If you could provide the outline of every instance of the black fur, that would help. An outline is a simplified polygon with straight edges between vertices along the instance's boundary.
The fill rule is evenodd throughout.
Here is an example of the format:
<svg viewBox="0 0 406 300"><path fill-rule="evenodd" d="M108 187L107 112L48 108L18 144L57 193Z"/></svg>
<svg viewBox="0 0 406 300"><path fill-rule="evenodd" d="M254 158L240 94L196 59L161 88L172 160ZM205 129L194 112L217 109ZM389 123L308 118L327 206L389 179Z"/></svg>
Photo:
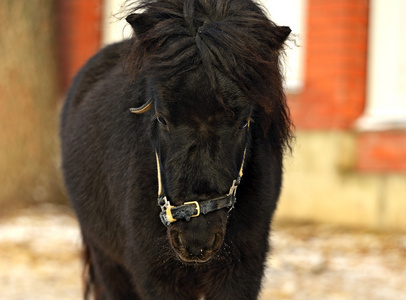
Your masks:
<svg viewBox="0 0 406 300"><path fill-rule="evenodd" d="M90 60L78 74L68 94L62 114L61 133L64 176L69 197L79 219L86 251L86 295L92 293L96 299L207 299L258 299L267 251L270 224L281 189L283 152L290 145L291 125L283 91L279 60L283 45L290 32L290 28L277 26L266 18L259 6L248 0L163 0L141 2L127 18L137 36L133 39L106 47ZM174 206L189 201L200 201L226 194L237 176L245 146L247 153L242 182L237 191L237 203L231 213L223 210L200 216L189 221L177 221L167 228L159 221L160 209L156 202L158 186L155 151L159 153L162 169L164 192ZM140 106L151 98L155 106L143 115L130 114L129 108Z"/></svg>

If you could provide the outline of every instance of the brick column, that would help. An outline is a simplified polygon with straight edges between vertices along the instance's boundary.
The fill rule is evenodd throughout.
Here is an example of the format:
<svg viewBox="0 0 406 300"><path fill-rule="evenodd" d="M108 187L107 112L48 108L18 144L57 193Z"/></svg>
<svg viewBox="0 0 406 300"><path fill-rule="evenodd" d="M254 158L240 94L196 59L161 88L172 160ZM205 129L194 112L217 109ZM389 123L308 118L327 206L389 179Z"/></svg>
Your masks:
<svg viewBox="0 0 406 300"><path fill-rule="evenodd" d="M308 0L305 66L305 86L302 94L289 96L292 115L297 128L302 129L329 129L333 128L344 129L351 128L356 119L363 113L365 101L367 53L368 13L368 0Z"/></svg>
<svg viewBox="0 0 406 300"><path fill-rule="evenodd" d="M102 0L59 0L57 8L58 20L58 50L61 74L60 81L61 91L65 92L74 76L79 69L86 61L90 57L99 49L101 42Z"/></svg>

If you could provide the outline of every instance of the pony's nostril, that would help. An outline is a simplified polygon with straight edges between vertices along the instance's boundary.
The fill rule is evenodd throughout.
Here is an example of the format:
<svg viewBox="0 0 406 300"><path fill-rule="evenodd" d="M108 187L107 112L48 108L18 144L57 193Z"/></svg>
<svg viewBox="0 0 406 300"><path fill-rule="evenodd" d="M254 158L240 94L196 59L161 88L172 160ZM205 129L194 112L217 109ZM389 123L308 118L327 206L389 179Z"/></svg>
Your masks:
<svg viewBox="0 0 406 300"><path fill-rule="evenodd" d="M175 248L180 249L182 246L181 236L180 232L176 231L172 231L170 234L171 236L171 240L174 247Z"/></svg>
<svg viewBox="0 0 406 300"><path fill-rule="evenodd" d="M212 246L212 250L215 251L219 250L220 249L223 242L223 234L221 234L217 233L216 235L215 233L214 240Z"/></svg>

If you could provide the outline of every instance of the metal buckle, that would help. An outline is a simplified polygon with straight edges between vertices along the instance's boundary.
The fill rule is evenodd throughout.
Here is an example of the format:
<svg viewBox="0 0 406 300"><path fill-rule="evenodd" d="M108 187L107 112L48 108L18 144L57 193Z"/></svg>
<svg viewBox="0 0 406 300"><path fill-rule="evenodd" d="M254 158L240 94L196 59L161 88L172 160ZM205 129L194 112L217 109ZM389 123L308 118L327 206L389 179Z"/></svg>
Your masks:
<svg viewBox="0 0 406 300"><path fill-rule="evenodd" d="M192 217L198 217L200 214L200 206L198 202L197 201L193 201L191 202L185 202L183 205L195 204L197 212L196 214L191 216Z"/></svg>
<svg viewBox="0 0 406 300"><path fill-rule="evenodd" d="M239 176L236 180L233 180L233 182L228 194L228 196L232 196L230 195L236 196L236 194L237 188L240 183L241 179Z"/></svg>
<svg viewBox="0 0 406 300"><path fill-rule="evenodd" d="M173 208L173 207L167 199L167 197L165 196L160 196L162 197L158 197L158 204L161 208L161 212L162 211L160 215L161 217L161 221L166 225L164 226L168 226L172 223L177 221L177 220L173 218L171 209Z"/></svg>
<svg viewBox="0 0 406 300"><path fill-rule="evenodd" d="M158 205L160 206L162 211L165 212L168 207L171 207L171 205L169 201L168 201L166 196L160 196L159 198L158 196L157 202L158 200Z"/></svg>

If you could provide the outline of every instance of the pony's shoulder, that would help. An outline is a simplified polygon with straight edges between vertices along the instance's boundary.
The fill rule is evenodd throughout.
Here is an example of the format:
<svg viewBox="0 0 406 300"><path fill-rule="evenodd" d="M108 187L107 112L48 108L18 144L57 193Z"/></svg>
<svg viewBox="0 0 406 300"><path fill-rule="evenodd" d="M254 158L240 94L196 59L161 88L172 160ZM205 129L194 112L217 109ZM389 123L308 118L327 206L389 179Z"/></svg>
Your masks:
<svg viewBox="0 0 406 300"><path fill-rule="evenodd" d="M87 61L85 65L80 70L75 77L66 97L66 102L73 102L70 104L78 104L81 100L86 92L96 83L103 78L106 73L118 64L119 64L123 54L126 50L131 40L126 40L121 42L109 45L103 48Z"/></svg>

